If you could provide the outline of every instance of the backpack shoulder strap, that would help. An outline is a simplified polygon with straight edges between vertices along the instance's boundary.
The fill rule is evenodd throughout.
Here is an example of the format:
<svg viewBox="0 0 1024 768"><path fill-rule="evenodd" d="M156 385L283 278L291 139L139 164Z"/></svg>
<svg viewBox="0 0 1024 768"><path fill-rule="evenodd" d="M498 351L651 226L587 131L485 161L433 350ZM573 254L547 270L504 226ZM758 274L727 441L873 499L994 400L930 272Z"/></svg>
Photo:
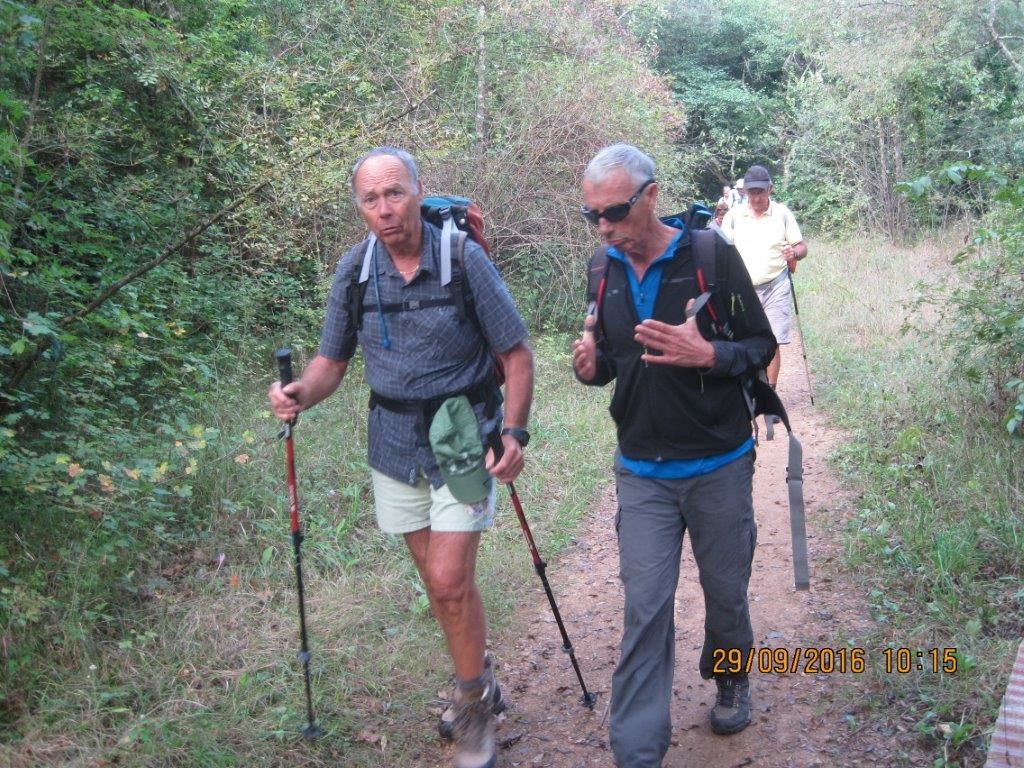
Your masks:
<svg viewBox="0 0 1024 768"><path fill-rule="evenodd" d="M591 256L588 264L587 287L586 295L588 302L598 301L601 296L603 284L606 279L609 266L609 246L603 244Z"/></svg>
<svg viewBox="0 0 1024 768"><path fill-rule="evenodd" d="M480 322L475 310L475 304L465 267L465 250L467 233L457 229L453 226L448 236L442 235L441 258L441 279L442 285L447 285L456 310L456 315L460 324L469 315L475 325L480 329ZM455 262L457 269L453 270L451 256L453 248L456 256ZM445 278L446 270L445 266L446 252L447 254L447 282Z"/></svg>
<svg viewBox="0 0 1024 768"><path fill-rule="evenodd" d="M698 229L690 231L698 290L707 297L705 301L715 332L724 338L732 340L732 329L728 319L728 314L717 289L717 242L718 236L714 231L706 229Z"/></svg>
<svg viewBox="0 0 1024 768"><path fill-rule="evenodd" d="M353 269L351 279L345 287L345 304L350 320L347 332L343 341L343 353L348 357L354 354L357 343L357 331L362 328L363 312L363 304L367 288L369 275L377 240L376 236L371 233L366 240L366 245L363 255L362 265L358 271Z"/></svg>
<svg viewBox="0 0 1024 768"><path fill-rule="evenodd" d="M588 263L587 286L586 296L587 302L587 314L595 316L595 331L601 328L602 308L608 272L610 267L609 245L602 245L592 255Z"/></svg>
<svg viewBox="0 0 1024 768"><path fill-rule="evenodd" d="M354 336L355 331L362 328L363 303L367 288L371 268L377 243L377 237L371 232L367 239L361 266L358 272L353 271L353 279L346 288L346 303L349 315L355 321L349 325Z"/></svg>
<svg viewBox="0 0 1024 768"><path fill-rule="evenodd" d="M716 253L715 232L705 229L694 229L690 232L698 278L698 286L701 291L713 291L716 286Z"/></svg>
<svg viewBox="0 0 1024 768"><path fill-rule="evenodd" d="M362 264L357 283L366 283L369 277L369 273L375 250L377 241L375 234L370 233L366 241L367 244L364 252Z"/></svg>
<svg viewBox="0 0 1024 768"><path fill-rule="evenodd" d="M442 221L440 251L440 280L442 286L448 286L452 280L452 247L455 243L455 235L460 232L456 226L451 208L446 207L440 210ZM464 237L462 242L458 247L464 247ZM461 251L459 257L460 261L462 257Z"/></svg>
<svg viewBox="0 0 1024 768"><path fill-rule="evenodd" d="M487 338L477 312L471 285L465 265L465 252L468 233L455 228L450 243L456 256L449 286L450 294L460 323L468 317L487 344ZM500 388L505 382L505 369L500 357L491 349L494 366L492 384L489 397L488 406L491 412L503 401ZM487 249L481 244L485 254L489 255Z"/></svg>

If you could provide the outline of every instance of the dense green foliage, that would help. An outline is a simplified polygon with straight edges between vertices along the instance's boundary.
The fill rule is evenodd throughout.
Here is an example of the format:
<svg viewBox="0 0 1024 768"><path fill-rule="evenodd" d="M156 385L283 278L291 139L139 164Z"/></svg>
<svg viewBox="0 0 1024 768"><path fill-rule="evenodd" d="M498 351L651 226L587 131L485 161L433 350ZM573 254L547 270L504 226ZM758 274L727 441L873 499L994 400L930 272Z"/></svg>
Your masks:
<svg viewBox="0 0 1024 768"><path fill-rule="evenodd" d="M936 194L944 197L946 189L973 186L975 197L991 198L993 204L978 228L971 244L953 260L961 279L925 285L918 305L935 305L948 331L943 341L954 359L960 362L956 373L972 381L982 381L987 385L993 405L998 409L1009 400L1006 424L1009 434L1024 434L1024 257L1024 180L1012 180L985 166L959 164L947 167L934 176L928 175L898 187L912 199L928 198Z"/></svg>
<svg viewBox="0 0 1024 768"><path fill-rule="evenodd" d="M674 90L686 107L687 123L679 145L700 171L695 180L706 199L716 200L723 185L731 185L752 164L781 159L793 137L786 131L790 118L784 96L798 46L796 36L782 8L756 0L742 0L735 2L672 3L657 22L658 66L671 76Z"/></svg>
<svg viewBox="0 0 1024 768"><path fill-rule="evenodd" d="M989 164L1006 169L1024 166L1022 69L1024 20L1017 2L823 3L811 0L789 3L703 0L695 3L670 3L656 23L658 66L671 75L674 89L689 115L680 149L701 170L696 180L705 199L717 199L722 184L730 183L753 163L765 164L775 173L778 189L805 222L833 231L881 230L893 238L908 238L919 226L934 226L978 210L973 199L954 193L939 206L908 207L894 185L954 162Z"/></svg>
<svg viewBox="0 0 1024 768"><path fill-rule="evenodd" d="M795 203L818 211L823 221L855 220L853 228L870 227L895 238L907 238L917 226L942 224L972 210L972 199L954 195L938 208L908 208L895 191L895 184L959 161L1019 168L1024 162L1020 115L1024 101L1020 63L1021 10L1015 3L984 1L966 3L922 2L862 5L850 3L830 4L828 8L807 2L798 6L803 15L810 67L794 74L789 100L796 106L798 127L788 170L794 180L791 191ZM836 188L822 200L818 197L829 187Z"/></svg>

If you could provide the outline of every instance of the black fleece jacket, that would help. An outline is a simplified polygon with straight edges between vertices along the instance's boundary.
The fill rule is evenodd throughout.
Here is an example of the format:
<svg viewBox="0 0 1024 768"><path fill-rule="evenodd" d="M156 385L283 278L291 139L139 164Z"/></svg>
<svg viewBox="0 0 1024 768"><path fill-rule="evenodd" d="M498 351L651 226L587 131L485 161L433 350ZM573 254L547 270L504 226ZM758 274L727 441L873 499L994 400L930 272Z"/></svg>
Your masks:
<svg viewBox="0 0 1024 768"><path fill-rule="evenodd" d="M718 455L735 449L752 434L750 415L742 387L743 379L770 362L778 346L746 269L736 249L720 237L715 237L715 283L712 301L719 321L731 327L731 340L716 334L707 305L697 314L698 327L715 348L715 363L709 370L657 364L645 366L640 359L643 349L633 338L639 321L624 264L610 258L596 332L598 360L596 378L584 384L599 386L616 381L609 411L617 426L619 448L626 458L647 460L694 459ZM686 303L700 294L696 279L696 267L689 234L682 235L673 257L665 265L653 314L653 318L674 325L684 323Z"/></svg>

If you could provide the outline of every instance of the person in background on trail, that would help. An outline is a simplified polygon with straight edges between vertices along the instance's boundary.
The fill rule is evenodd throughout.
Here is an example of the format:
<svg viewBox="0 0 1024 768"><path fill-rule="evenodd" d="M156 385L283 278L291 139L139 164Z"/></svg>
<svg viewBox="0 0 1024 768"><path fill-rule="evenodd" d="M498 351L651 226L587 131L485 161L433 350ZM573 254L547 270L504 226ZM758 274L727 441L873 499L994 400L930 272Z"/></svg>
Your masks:
<svg viewBox="0 0 1024 768"><path fill-rule="evenodd" d="M806 258L807 248L794 215L784 204L770 199L773 186L769 170L759 165L752 165L744 177L744 186L747 191L748 205L729 210L722 227L727 238L735 244L749 272L779 345L789 344L792 305L789 272L795 269L796 261ZM767 369L767 377L772 389L776 387L781 366L781 355L778 350Z"/></svg>
<svg viewBox="0 0 1024 768"><path fill-rule="evenodd" d="M730 204L730 200L732 189L729 185L722 186L722 194L718 201L716 205L724 205L727 210Z"/></svg>
<svg viewBox="0 0 1024 768"><path fill-rule="evenodd" d="M744 205L747 201L743 178L739 178L735 182L734 186L730 194L729 207L731 209L737 206Z"/></svg>
<svg viewBox="0 0 1024 768"><path fill-rule="evenodd" d="M616 380L610 408L617 430L618 448L613 461L619 508L615 522L625 603L621 653L612 681L610 738L617 766L624 768L659 768L672 738L670 713L674 668L674 605L684 533L688 530L706 606L704 643L698 667L703 679L715 679L718 697L709 717L713 732L725 735L742 731L752 719L748 677L715 668L720 655L736 649L744 655L754 646L747 593L756 538L752 493L754 461L751 417L740 380L772 359L776 344L738 252L721 237L714 237L715 279L732 333L731 341L714 333L707 304L691 319L685 317L698 295L694 247L681 218L659 219L655 211L659 191L653 161L635 146L620 144L602 149L587 166L582 181L583 213L607 245L608 259L600 302L585 319L583 337L573 343L573 366L579 382L598 387Z"/></svg>
<svg viewBox="0 0 1024 768"><path fill-rule="evenodd" d="M713 219L707 228L728 240L729 240L721 228L725 216L729 209L727 204L720 201L715 207Z"/></svg>
<svg viewBox="0 0 1024 768"><path fill-rule="evenodd" d="M444 632L457 681L453 705L442 719L441 728L456 738L456 768L491 768L497 760L493 716L505 706L487 655L484 607L474 578L480 532L492 526L496 493L494 482L510 483L521 473L533 387L533 357L526 328L502 280L482 248L467 238L464 253L464 278L471 286L478 322L457 318L449 289L440 282L441 231L419 215L424 193L414 158L403 150L380 146L357 160L350 177L355 206L377 241L371 260L364 240L341 258L329 297L319 351L298 380L282 388L277 382L268 391L274 415L289 421L331 395L342 382L357 343L363 350L366 377L371 389L368 448L378 525L384 532L403 536L426 588L431 607ZM482 501L471 504L458 500L453 470L440 467L431 447L432 427L451 404L465 403L452 395L467 395L471 446L479 455L477 488L484 486ZM362 323L355 323L346 300L365 258L371 266ZM502 426L503 456L495 462L493 451L484 456L485 437ZM492 350L503 364L506 380L503 420ZM433 300L426 309L415 306Z"/></svg>

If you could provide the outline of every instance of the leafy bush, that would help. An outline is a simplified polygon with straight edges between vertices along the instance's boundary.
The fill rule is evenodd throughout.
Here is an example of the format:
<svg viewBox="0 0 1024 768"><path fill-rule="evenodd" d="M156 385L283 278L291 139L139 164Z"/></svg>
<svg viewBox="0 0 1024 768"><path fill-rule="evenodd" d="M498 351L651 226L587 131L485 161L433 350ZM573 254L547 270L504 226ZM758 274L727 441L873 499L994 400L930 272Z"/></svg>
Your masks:
<svg viewBox="0 0 1024 768"><path fill-rule="evenodd" d="M993 402L998 408L1007 409L1006 428L1012 434L1024 435L1024 215L1024 178L1011 179L988 167L970 164L949 165L938 173L901 184L900 189L910 197L925 199L950 186L961 187L972 185L991 194L991 208L975 231L972 244L957 255L955 262L962 274L963 280L941 286L924 301L937 307L944 317L949 333L945 341L955 359L962 360L961 370L969 377L991 381L995 395Z"/></svg>

